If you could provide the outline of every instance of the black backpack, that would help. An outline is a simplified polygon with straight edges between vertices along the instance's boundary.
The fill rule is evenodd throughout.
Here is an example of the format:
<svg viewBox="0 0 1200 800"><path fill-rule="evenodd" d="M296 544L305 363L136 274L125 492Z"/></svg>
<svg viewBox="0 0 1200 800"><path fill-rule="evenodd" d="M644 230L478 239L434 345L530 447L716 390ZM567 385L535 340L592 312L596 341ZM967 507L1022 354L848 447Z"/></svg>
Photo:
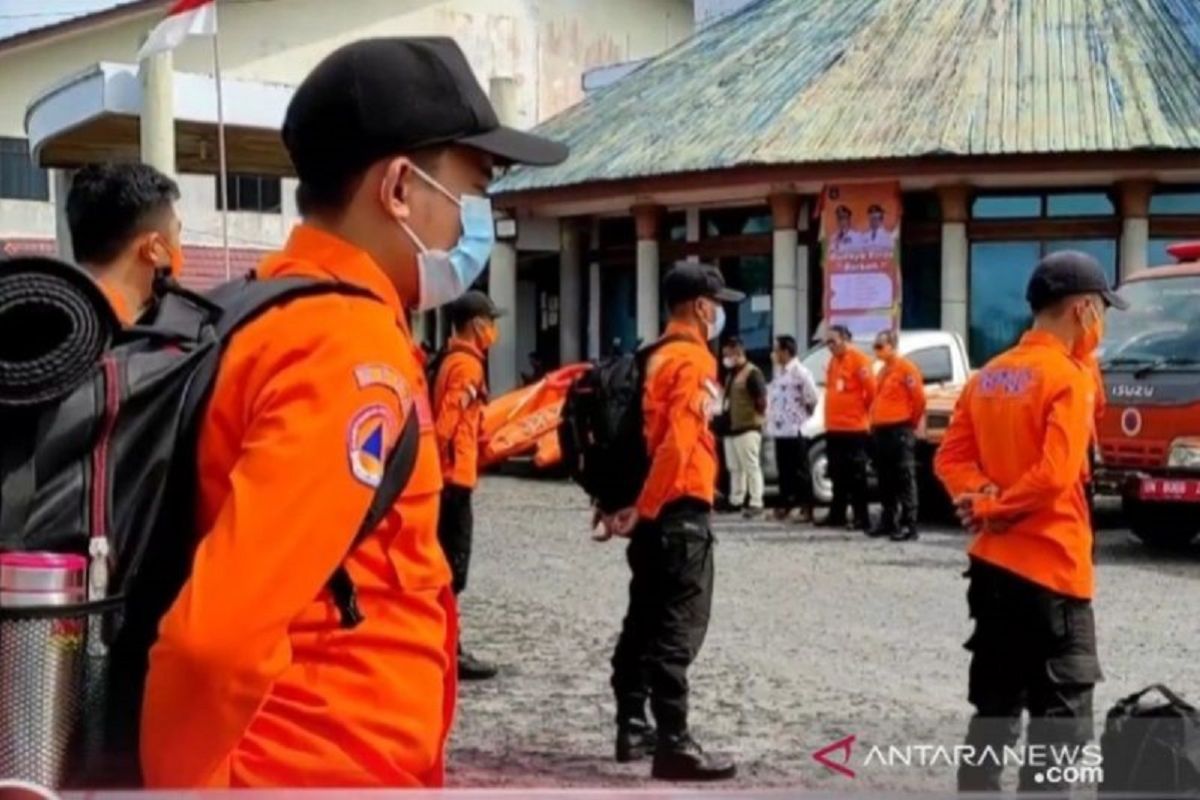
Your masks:
<svg viewBox="0 0 1200 800"><path fill-rule="evenodd" d="M634 504L642 489L650 464L644 437L642 401L647 361L658 348L683 337L667 336L631 354L615 355L600 361L590 370L580 375L569 388L562 409L558 435L563 460L573 480L581 486L602 512L611 513Z"/></svg>
<svg viewBox="0 0 1200 800"><path fill-rule="evenodd" d="M65 772L59 783L71 787L130 786L139 784L138 727L148 653L160 619L186 581L196 541L196 449L199 430L225 346L236 331L266 311L297 299L331 292L371 297L358 287L301 278L257 280L250 275L201 296L173 285L164 290L154 308L135 326L115 334L98 361L63 393L42 392L37 401L0 409L0 552L108 553L107 559L92 557L89 581L100 581L84 606L0 609L0 625L20 626L50 619L69 621L87 631L78 696L72 698ZM378 526L405 486L415 466L419 436L417 414L410 414L389 456L381 482L354 541L355 545ZM329 588L346 628L361 622L353 584L343 567L330 576ZM0 775L19 778L20 765L0 763ZM91 324L76 297L74 314L83 328ZM77 268L52 263L48 272ZM70 297L70 287L58 286L57 295ZM17 754L0 753L0 760L20 760ZM47 278L32 268L33 284ZM61 746L38 742L35 747Z"/></svg>
<svg viewBox="0 0 1200 800"><path fill-rule="evenodd" d="M1157 683L1121 700L1109 711L1101 741L1104 771L1102 789L1106 793L1159 798L1200 797L1200 712L1165 686ZM1165 703L1143 704L1142 700L1153 691L1166 699Z"/></svg>

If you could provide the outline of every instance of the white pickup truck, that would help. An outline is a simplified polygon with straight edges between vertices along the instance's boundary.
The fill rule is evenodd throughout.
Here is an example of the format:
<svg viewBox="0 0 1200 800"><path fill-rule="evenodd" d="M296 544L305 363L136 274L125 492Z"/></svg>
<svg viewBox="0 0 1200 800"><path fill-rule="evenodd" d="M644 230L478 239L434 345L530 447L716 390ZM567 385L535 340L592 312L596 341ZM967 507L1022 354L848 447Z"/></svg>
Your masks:
<svg viewBox="0 0 1200 800"><path fill-rule="evenodd" d="M927 389L965 384L970 374L970 363L965 345L959 334L938 330L900 331L899 353L915 363L923 375ZM832 483L829 477L825 447L824 387L827 366L831 355L827 346L822 344L806 353L800 360L811 371L820 391L821 399L814 414L801 430L810 443L809 455L814 497L819 504L828 504L832 499ZM774 458L774 447L767 440L763 445L764 475L768 482L777 482L777 470ZM855 345L870 354L872 342L859 340ZM928 472L928 457L918 458L923 471ZM929 475L923 475L921 481L923 485L929 485ZM881 367L876 361L876 370Z"/></svg>

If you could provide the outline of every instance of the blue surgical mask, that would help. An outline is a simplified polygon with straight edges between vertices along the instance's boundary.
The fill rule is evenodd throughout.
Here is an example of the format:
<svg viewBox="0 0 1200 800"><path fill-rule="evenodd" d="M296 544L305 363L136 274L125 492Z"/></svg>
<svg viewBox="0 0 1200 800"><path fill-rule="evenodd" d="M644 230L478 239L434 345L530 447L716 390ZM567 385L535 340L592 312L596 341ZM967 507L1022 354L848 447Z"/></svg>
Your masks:
<svg viewBox="0 0 1200 800"><path fill-rule="evenodd" d="M460 208L461 235L451 251L429 249L404 221L399 223L418 249L418 274L419 294L415 311L425 311L450 303L465 293L484 270L495 241L494 222L490 198L471 195L455 196L421 169L413 166L414 172Z"/></svg>
<svg viewBox="0 0 1200 800"><path fill-rule="evenodd" d="M716 308L714 320L708 324L707 337L710 342L716 339L722 334L726 321L726 315L723 306L718 304Z"/></svg>

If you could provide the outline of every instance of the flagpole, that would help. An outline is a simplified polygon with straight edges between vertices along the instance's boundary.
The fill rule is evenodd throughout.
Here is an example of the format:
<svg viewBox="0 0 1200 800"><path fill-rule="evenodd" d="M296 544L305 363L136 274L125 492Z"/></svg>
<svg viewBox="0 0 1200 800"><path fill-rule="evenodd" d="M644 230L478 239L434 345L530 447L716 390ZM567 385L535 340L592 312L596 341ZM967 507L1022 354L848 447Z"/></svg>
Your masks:
<svg viewBox="0 0 1200 800"><path fill-rule="evenodd" d="M227 157L223 103L223 95L218 38L219 34L219 26L217 22L217 10L218 2L213 1L213 13L214 29L212 39L213 62L216 90L219 172L219 197L221 216L223 255L226 281L231 279L231 261L229 244L228 195Z"/></svg>

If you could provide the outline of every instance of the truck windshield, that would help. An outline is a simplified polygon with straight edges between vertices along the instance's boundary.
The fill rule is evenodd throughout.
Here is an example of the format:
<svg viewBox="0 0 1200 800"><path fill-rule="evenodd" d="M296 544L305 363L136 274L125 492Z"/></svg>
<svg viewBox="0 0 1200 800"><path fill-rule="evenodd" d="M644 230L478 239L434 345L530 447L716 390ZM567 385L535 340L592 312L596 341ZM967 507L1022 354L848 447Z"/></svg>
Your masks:
<svg viewBox="0 0 1200 800"><path fill-rule="evenodd" d="M1127 311L1109 310L1106 320L1106 333L1100 352L1102 365L1106 367L1130 366L1135 368L1149 366L1160 369L1197 369L1200 365L1200 274L1131 282L1120 289L1120 294L1131 304Z"/></svg>

